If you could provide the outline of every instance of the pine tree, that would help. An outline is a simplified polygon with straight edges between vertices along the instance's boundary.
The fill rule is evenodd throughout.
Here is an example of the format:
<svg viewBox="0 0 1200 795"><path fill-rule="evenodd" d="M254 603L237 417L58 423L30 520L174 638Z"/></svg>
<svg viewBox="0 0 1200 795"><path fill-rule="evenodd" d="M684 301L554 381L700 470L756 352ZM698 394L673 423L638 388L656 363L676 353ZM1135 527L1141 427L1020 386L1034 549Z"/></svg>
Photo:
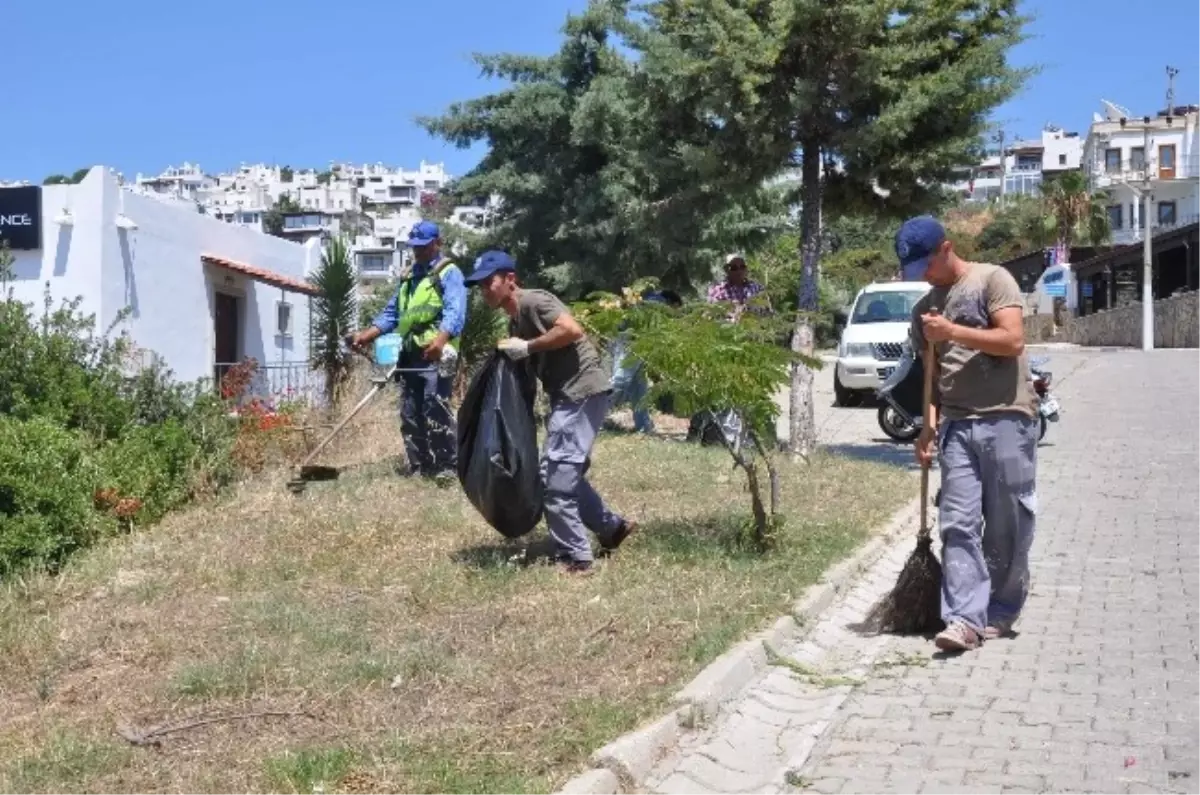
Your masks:
<svg viewBox="0 0 1200 795"><path fill-rule="evenodd" d="M1019 40L1025 20L1016 13L1017 0L660 0L647 5L648 24L633 40L642 57L637 75L642 117L649 121L647 151L652 153L662 180L676 184L678 206L702 206L705 195L740 196L789 169L799 169L801 189L801 276L792 349L811 356L814 344L811 318L817 309L822 212L833 210L898 215L931 208L943 197L940 185L951 181L955 168L979 159L988 113L1015 93L1028 73L1008 65L1005 54ZM790 446L793 454L806 458L815 446L811 369L799 364L793 369Z"/></svg>
<svg viewBox="0 0 1200 795"><path fill-rule="evenodd" d="M677 185L659 178L656 153L648 150L646 103L635 92L637 69L617 45L637 37L639 28L626 17L626 3L619 0L593 0L584 12L567 18L560 50L549 58L509 54L475 56L485 77L509 80L511 88L452 106L442 116L420 120L429 132L463 148L485 141L490 149L477 167L452 186L462 196L501 194L504 202L487 234L488 246L508 249L521 265L524 280L573 296L619 288L642 276L659 276L665 285L679 288L709 277L724 252L763 240L783 222L785 209L780 191L744 190L737 197L713 195L687 205L672 200Z"/></svg>

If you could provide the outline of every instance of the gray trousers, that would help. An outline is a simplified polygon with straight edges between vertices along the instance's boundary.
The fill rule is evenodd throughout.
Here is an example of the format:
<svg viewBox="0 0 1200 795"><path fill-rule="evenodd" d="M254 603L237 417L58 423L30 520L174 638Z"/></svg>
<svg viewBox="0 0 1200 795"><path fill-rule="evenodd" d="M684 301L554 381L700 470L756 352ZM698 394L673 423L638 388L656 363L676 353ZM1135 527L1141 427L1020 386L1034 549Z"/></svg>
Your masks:
<svg viewBox="0 0 1200 795"><path fill-rule="evenodd" d="M1034 536L1036 511L1036 455L1039 423L1020 414L1007 414L990 418L944 422L939 434L942 487L939 515L943 545L942 617L948 624L958 619L980 632L991 622L1013 623L1023 608L1029 590L1029 554Z"/></svg>
<svg viewBox="0 0 1200 795"><path fill-rule="evenodd" d="M602 499L584 477L590 464L590 454L609 407L609 395L602 393L577 402L562 401L553 405L547 423L546 444L540 467L545 490L544 505L547 524L558 557L580 562L592 560L594 554L586 531L591 530L604 543L620 525L623 520L607 508Z"/></svg>

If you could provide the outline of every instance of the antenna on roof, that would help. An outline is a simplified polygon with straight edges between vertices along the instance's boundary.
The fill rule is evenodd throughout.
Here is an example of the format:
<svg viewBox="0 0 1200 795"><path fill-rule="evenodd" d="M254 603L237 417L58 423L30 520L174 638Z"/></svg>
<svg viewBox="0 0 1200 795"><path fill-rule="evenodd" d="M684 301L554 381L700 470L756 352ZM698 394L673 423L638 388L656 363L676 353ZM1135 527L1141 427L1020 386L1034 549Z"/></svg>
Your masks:
<svg viewBox="0 0 1200 795"><path fill-rule="evenodd" d="M1174 79L1179 73L1179 69L1168 65L1166 69L1168 80L1168 87L1166 97L1166 114L1168 117L1173 116L1175 95L1174 90Z"/></svg>

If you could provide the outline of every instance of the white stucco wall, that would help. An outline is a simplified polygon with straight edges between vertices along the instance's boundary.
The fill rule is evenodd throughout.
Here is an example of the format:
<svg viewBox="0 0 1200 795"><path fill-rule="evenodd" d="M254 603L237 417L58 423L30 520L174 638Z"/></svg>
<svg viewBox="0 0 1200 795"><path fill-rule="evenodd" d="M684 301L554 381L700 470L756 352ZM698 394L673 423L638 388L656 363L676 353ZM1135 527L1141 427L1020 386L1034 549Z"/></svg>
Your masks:
<svg viewBox="0 0 1200 795"><path fill-rule="evenodd" d="M315 268L321 254L317 245L304 246L224 222L183 207L123 191L111 171L97 165L79 185L42 187L42 250L14 252L15 296L40 307L46 283L55 301L82 297L81 310L96 315L98 331L104 331L126 306L131 312L119 329L128 332L136 345L160 355L179 381L213 377L215 339L212 296L219 290L240 297L239 359L250 355L265 364L304 363L308 357L308 298L201 262L201 255L219 256L302 281ZM276 336L276 304L282 299L292 304L292 336ZM115 221L120 211L138 225L134 230L119 229ZM53 220L65 208L70 210L75 223L62 227Z"/></svg>

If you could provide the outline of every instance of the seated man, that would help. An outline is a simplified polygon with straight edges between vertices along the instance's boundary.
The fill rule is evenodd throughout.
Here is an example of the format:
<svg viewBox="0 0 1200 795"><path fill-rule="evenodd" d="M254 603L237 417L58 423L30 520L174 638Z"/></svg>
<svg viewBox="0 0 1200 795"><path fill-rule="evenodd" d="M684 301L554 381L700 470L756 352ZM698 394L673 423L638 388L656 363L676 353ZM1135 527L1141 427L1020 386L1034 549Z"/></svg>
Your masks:
<svg viewBox="0 0 1200 795"><path fill-rule="evenodd" d="M749 307L751 300L761 295L766 300L765 289L761 284L750 279L746 262L742 254L731 254L726 258L725 269L726 277L724 281L713 285L708 291L707 299L710 304L729 303L734 307L729 318L735 322L746 309L760 313L769 312L769 302L766 308Z"/></svg>

